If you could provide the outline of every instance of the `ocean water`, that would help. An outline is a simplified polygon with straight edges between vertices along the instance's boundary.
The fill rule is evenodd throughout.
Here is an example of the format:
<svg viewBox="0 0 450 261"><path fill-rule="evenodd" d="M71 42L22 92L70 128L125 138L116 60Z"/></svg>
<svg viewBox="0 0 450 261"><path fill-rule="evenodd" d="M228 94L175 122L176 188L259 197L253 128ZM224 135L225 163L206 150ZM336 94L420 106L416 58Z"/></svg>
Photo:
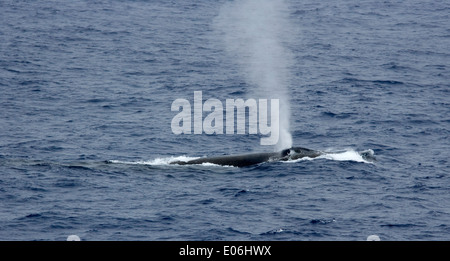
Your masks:
<svg viewBox="0 0 450 261"><path fill-rule="evenodd" d="M450 5L449 1L310 1L158 1L99 0L95 1L22 1L0 0L0 240L63 240L74 234L85 240L364 240L375 233L383 240L450 240ZM273 147L260 145L261 134L174 135L170 122L177 112L171 111L171 103L178 98L193 101L194 91L202 91L204 99L239 99L280 97L283 101L282 115L293 145L329 152L329 156L286 162L272 162L244 168L224 167L211 165L177 166L168 164L171 160L259 151L273 151ZM365 162L357 152L373 150L377 162Z"/></svg>

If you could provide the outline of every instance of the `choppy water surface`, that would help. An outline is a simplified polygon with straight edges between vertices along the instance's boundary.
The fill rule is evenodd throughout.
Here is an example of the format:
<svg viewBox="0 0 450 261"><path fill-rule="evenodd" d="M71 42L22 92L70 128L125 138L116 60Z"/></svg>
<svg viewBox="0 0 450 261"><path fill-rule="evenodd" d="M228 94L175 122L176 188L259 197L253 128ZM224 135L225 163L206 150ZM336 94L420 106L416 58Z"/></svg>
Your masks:
<svg viewBox="0 0 450 261"><path fill-rule="evenodd" d="M450 4L446 1L297 1L278 2L277 8L252 7L252 1L72 1L61 3L50 1L6 1L0 3L0 240L65 240L68 235L75 234L86 240L365 240L368 235L377 234L383 240L448 240L450 232L449 147L450 111ZM202 91L205 99L248 99L281 94L287 105L292 145L330 152L330 156L290 162L272 162L246 168L211 166L175 166L168 164L173 159L273 150L260 144L259 135L174 135L171 130L172 102L179 97L193 101L193 91ZM374 163L364 162L356 151L373 150L378 160ZM249 12L250 19L229 19L232 8ZM269 17L273 27L258 27L261 15ZM275 83L262 87L261 75Z"/></svg>

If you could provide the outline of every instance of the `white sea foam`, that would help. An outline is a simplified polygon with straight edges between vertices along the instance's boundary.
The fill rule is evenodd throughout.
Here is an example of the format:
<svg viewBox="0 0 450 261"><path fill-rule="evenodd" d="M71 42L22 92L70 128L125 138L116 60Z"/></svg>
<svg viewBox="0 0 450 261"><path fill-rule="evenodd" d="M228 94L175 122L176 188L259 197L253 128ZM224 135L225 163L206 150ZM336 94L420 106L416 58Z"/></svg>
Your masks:
<svg viewBox="0 0 450 261"><path fill-rule="evenodd" d="M120 164L142 165L148 165L155 166L164 165L168 165L172 162L179 161L184 161L184 162L200 158L198 157L178 156L170 156L172 157L167 157L157 158L150 160L127 161L115 160L110 160L109 163Z"/></svg>
<svg viewBox="0 0 450 261"><path fill-rule="evenodd" d="M211 163L206 162L201 164L202 166L206 166L221 167L228 167L235 168L235 166L226 165L222 165Z"/></svg>
<svg viewBox="0 0 450 261"><path fill-rule="evenodd" d="M337 161L350 161L366 163L373 163L369 161L363 158L363 157L359 152L352 149L350 149L343 151L333 152L328 150L322 155L315 158L306 157L295 160L289 161L284 161L287 163L293 163L301 161L309 161L319 159L325 159ZM372 154L373 156L373 151Z"/></svg>
<svg viewBox="0 0 450 261"><path fill-rule="evenodd" d="M331 160L340 161L350 161L361 162L365 162L369 163L360 155L360 153L354 150L348 150L348 151L332 153L327 153L318 157L319 158L323 158Z"/></svg>
<svg viewBox="0 0 450 261"><path fill-rule="evenodd" d="M171 156L173 157L156 158L152 160L127 161L115 160L111 160L107 161L110 163L117 164L142 165L157 166L172 165L169 163L171 163L177 161L187 162L188 161L197 159L200 157L175 156L177 157ZM229 167L233 167L235 166L221 165L216 164L212 163L207 162L200 164L197 165L208 166ZM178 165L173 165L171 166L176 166Z"/></svg>

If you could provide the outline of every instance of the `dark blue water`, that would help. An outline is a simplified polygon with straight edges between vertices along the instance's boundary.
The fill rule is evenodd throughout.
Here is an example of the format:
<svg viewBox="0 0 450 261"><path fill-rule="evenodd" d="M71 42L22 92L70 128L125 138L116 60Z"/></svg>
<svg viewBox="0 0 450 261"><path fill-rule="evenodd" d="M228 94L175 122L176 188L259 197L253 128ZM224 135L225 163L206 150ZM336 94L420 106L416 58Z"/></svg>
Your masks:
<svg viewBox="0 0 450 261"><path fill-rule="evenodd" d="M171 103L178 98L193 100L193 91L202 91L204 99L247 98L259 90L247 78L238 57L230 55L217 28L217 18L229 1L67 1L62 3L51 1L20 1L0 0L0 240L65 240L69 234L77 234L83 240L363 240L374 233L384 240L450 240L450 3L446 1L286 1L288 8L281 13L290 25L284 47L292 56L286 81L290 100L290 127L294 145L334 152L334 157L285 163L275 162L244 168L209 166L173 166L166 163L174 158L241 153L256 151L272 151L270 147L260 146L259 135L174 135L171 130ZM352 152L373 149L377 163L361 162Z"/></svg>

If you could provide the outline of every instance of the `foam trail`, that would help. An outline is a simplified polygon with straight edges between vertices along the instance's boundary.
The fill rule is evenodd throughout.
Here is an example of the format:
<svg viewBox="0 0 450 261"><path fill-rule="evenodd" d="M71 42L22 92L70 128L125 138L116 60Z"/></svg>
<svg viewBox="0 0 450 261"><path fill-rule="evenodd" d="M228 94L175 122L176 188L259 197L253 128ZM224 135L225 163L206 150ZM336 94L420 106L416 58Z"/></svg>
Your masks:
<svg viewBox="0 0 450 261"><path fill-rule="evenodd" d="M133 161L109 160L108 163L115 164L137 165L161 166L169 165L172 166L181 166L179 165L174 165L170 164L171 162L178 161L184 161L186 162L192 160L198 159L200 157L196 157L178 156L175 157L171 156L173 157L160 158L156 158L152 160L144 161L145 160ZM233 167L234 169L234 166L229 166L219 165L211 163L203 163L202 166L208 166L229 167Z"/></svg>
<svg viewBox="0 0 450 261"><path fill-rule="evenodd" d="M280 103L279 134L279 140L274 149L278 151L292 146L292 139L289 128L290 112L288 88L289 68L293 61L291 53L287 51L284 45L289 36L289 24L287 20L289 13L288 8L284 0L243 0L225 3L214 23L216 31L224 38L225 48L242 69L250 84L257 87L253 96L265 99L279 99Z"/></svg>
<svg viewBox="0 0 450 261"><path fill-rule="evenodd" d="M187 161L197 159L198 157L177 156L175 157L171 156L173 157L160 158L156 158L152 160L144 161L129 161L111 160L107 161L110 163L119 164L142 165L149 165L153 166L168 165L172 162L175 161Z"/></svg>

